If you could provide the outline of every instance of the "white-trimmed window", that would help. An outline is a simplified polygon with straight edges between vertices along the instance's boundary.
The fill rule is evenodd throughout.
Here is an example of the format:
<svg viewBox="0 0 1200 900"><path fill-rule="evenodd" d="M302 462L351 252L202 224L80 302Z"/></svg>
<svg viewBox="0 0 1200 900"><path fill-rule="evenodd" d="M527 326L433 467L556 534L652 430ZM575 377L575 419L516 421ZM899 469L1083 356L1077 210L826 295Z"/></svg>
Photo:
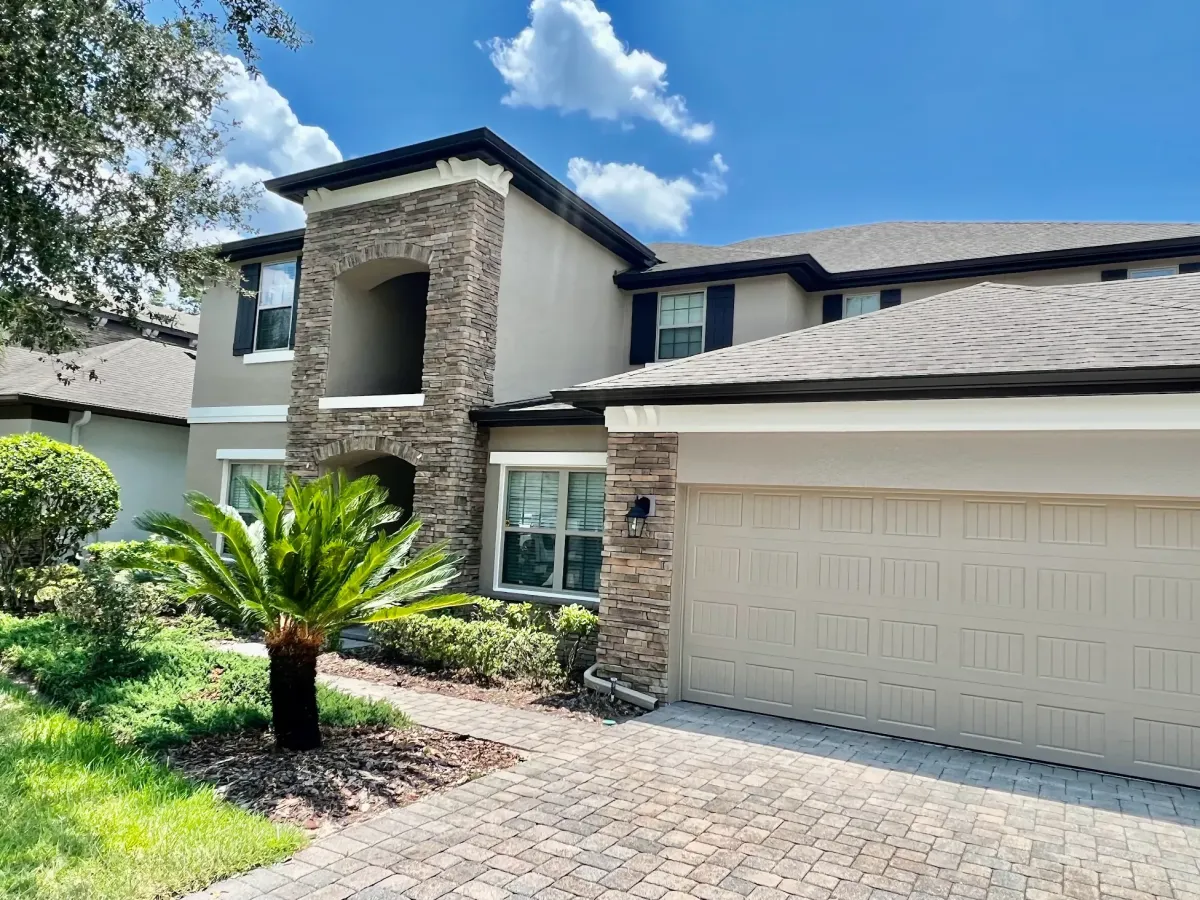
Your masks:
<svg viewBox="0 0 1200 900"><path fill-rule="evenodd" d="M297 259L262 264L257 304L254 345L254 351L286 350L290 345L297 272Z"/></svg>
<svg viewBox="0 0 1200 900"><path fill-rule="evenodd" d="M599 470L526 469L507 469L502 498L502 535L500 545L497 586L503 589L596 597L599 590L604 509L605 471Z"/></svg>
<svg viewBox="0 0 1200 900"><path fill-rule="evenodd" d="M848 318L880 310L880 292L874 292L870 293L846 294L843 300L843 318Z"/></svg>
<svg viewBox="0 0 1200 900"><path fill-rule="evenodd" d="M248 523L255 518L250 499L250 493L246 485L246 481L254 481L276 495L282 497L286 479L285 464L260 461L244 461L226 460L224 501L238 511Z"/></svg>
<svg viewBox="0 0 1200 900"><path fill-rule="evenodd" d="M1173 276L1178 274L1178 266L1155 266L1128 270L1128 278L1132 279Z"/></svg>
<svg viewBox="0 0 1200 900"><path fill-rule="evenodd" d="M658 303L656 350L657 360L670 360L683 358L701 353L704 345L705 304L705 293L701 292L660 296Z"/></svg>

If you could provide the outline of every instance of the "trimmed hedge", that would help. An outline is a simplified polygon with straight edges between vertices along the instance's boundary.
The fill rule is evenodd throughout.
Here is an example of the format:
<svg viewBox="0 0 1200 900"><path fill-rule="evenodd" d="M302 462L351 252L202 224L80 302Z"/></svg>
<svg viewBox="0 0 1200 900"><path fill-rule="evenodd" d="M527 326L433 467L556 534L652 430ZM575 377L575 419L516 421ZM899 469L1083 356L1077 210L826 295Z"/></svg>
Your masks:
<svg viewBox="0 0 1200 900"><path fill-rule="evenodd" d="M580 660L587 657L598 629L598 617L578 604L558 609L529 603L513 604L479 597L472 618L455 615L414 615L373 627L375 639L384 652L405 662L435 669L465 671L481 679L509 678L538 685L557 684L577 668Z"/></svg>
<svg viewBox="0 0 1200 900"><path fill-rule="evenodd" d="M29 612L37 591L44 586L53 566L76 552L87 536L113 524L120 508L118 485L106 463L81 449L35 433L0 438L0 599L10 611Z"/></svg>
<svg viewBox="0 0 1200 900"><path fill-rule="evenodd" d="M539 684L547 684L562 680L563 672L557 658L557 640L552 635L529 628L513 628L504 622L495 620L469 620L447 615L432 616L419 614L374 626L375 639L383 650L407 662L435 669L463 670L483 679L503 677Z"/></svg>

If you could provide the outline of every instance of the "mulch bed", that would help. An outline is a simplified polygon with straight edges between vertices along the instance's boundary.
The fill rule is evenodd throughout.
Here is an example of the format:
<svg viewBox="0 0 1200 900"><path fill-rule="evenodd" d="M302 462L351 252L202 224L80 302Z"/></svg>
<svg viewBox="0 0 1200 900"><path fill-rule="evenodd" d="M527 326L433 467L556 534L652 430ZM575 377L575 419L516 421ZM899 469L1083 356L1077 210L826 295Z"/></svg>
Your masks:
<svg viewBox="0 0 1200 900"><path fill-rule="evenodd" d="M460 785L489 772L515 764L521 757L512 749L499 744L426 728L399 729L377 725L348 728L322 728L323 747L303 754L277 751L270 731L250 731L199 738L166 754L170 765L188 777L210 783L224 799L268 816L274 821L294 824L322 833L383 812L386 808L406 805L427 794Z"/></svg>
<svg viewBox="0 0 1200 900"><path fill-rule="evenodd" d="M430 670L381 658L372 648L322 654L318 661L318 669L321 673L352 678L414 690L451 696L590 721L605 720L621 722L641 715L646 711L615 699L611 700L586 689L580 684L561 689L538 690L524 684L498 679L483 682L461 673Z"/></svg>

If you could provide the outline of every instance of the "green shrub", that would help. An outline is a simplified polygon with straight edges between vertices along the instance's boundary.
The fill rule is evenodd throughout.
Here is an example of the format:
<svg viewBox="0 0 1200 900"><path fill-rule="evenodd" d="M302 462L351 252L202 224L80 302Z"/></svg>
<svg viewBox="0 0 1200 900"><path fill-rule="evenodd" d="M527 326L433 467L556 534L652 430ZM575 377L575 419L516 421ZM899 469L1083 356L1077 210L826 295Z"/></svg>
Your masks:
<svg viewBox="0 0 1200 900"><path fill-rule="evenodd" d="M573 604L561 608L554 617L554 628L559 639L558 646L559 654L563 667L567 673L573 673L582 668L581 661L594 658L595 648L599 627L599 618L597 614L577 604Z"/></svg>
<svg viewBox="0 0 1200 900"><path fill-rule="evenodd" d="M147 541L114 541L94 542L85 548L92 560L103 563L117 569L139 569L152 563L154 558L151 548L153 542Z"/></svg>
<svg viewBox="0 0 1200 900"><path fill-rule="evenodd" d="M453 615L414 615L374 626L375 640L385 652L402 660L430 668L464 671L483 679L505 677L537 684L555 683L564 677L557 659L557 641L553 635L528 627L514 627L498 618L467 620Z"/></svg>
<svg viewBox="0 0 1200 900"><path fill-rule="evenodd" d="M164 627L117 665L96 657L94 637L85 629L57 614L21 619L0 614L0 664L31 679L43 696L82 717L100 722L119 741L156 749L185 743L195 736L268 726L271 716L267 660L215 648L194 634L206 628L192 618L188 628ZM333 725L407 725L405 714L386 703L350 697L318 684L318 706L322 723Z"/></svg>
<svg viewBox="0 0 1200 900"><path fill-rule="evenodd" d="M106 463L83 450L37 434L17 434L0 439L0 600L6 608L18 612L30 612L36 594L45 584L54 565L78 551L86 536L111 526L119 510L119 488ZM19 569L31 570L24 578L16 576Z"/></svg>
<svg viewBox="0 0 1200 900"><path fill-rule="evenodd" d="M156 619L164 605L164 595L157 585L137 583L132 571L117 571L96 559L83 571L83 578L50 589L56 592L55 607L64 617L87 630L97 642L97 652L112 657L127 653L149 636L156 629Z"/></svg>

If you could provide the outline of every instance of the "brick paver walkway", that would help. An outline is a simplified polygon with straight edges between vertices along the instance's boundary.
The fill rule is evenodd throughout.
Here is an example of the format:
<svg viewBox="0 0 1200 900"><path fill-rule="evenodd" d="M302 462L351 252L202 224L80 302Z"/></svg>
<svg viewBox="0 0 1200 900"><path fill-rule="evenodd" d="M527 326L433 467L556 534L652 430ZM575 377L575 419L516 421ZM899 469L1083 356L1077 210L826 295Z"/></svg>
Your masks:
<svg viewBox="0 0 1200 900"><path fill-rule="evenodd" d="M1073 900L1200 900L1200 792L687 704L675 704L629 723L608 728L480 703L337 679L343 689L393 698L421 723L514 743L530 752L529 761L320 839L288 862L215 885L196 898L309 900L505 900L527 896L543 900L783 900L787 897L846 900L1010 900L1067 897Z"/></svg>

